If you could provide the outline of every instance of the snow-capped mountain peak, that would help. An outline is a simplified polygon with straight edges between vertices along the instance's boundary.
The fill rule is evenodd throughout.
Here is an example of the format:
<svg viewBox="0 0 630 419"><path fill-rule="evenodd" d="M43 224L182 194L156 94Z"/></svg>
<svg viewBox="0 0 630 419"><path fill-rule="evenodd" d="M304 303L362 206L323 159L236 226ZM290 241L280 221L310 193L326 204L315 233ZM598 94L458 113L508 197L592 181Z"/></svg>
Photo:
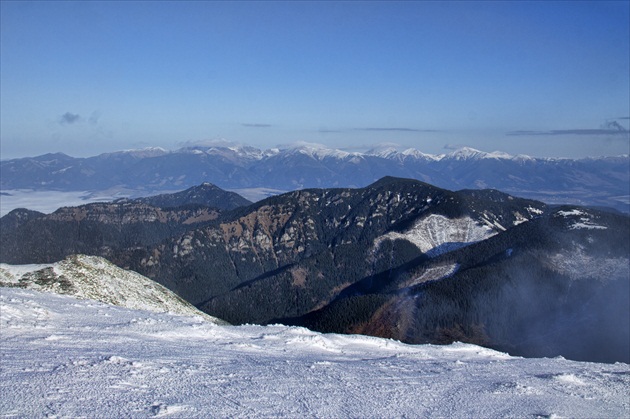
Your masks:
<svg viewBox="0 0 630 419"><path fill-rule="evenodd" d="M183 189L207 181L231 190L262 188L287 191L295 188L364 186L384 176L392 175L419 180L450 190L490 188L551 203L574 203L612 207L627 212L628 156L582 159L543 158L520 155L514 156L500 151L486 152L469 147L464 147L441 154L428 154L416 149L389 143L380 144L369 150L353 151L304 142L280 146L265 150L220 140L183 144L182 148L154 158L108 158L93 157L77 159L59 154L1 161L0 190L9 192L19 190L93 191L115 188L141 192L137 195ZM157 154L166 152L156 149L145 152Z"/></svg>
<svg viewBox="0 0 630 419"><path fill-rule="evenodd" d="M379 157L384 158L395 158L399 153L400 145L393 143L381 143L383 144L378 144L364 153L366 155Z"/></svg>
<svg viewBox="0 0 630 419"><path fill-rule="evenodd" d="M404 150L400 153L400 154L405 157L411 157L420 160L435 161L439 160L439 157L435 155L431 154L424 153L414 148L409 148Z"/></svg>
<svg viewBox="0 0 630 419"><path fill-rule="evenodd" d="M348 157L360 155L360 153L352 153L337 149L329 148L323 145L315 143L298 142L284 147L284 148L279 149L278 153L286 156L297 155L295 154L305 155L316 160L322 160L328 158L338 159L340 160L347 159Z"/></svg>
<svg viewBox="0 0 630 419"><path fill-rule="evenodd" d="M137 158L146 158L162 156L170 153L170 151L165 149L161 147L145 147L147 148L136 149L132 149L124 150L119 152L107 153L102 154L102 156L129 155Z"/></svg>
<svg viewBox="0 0 630 419"><path fill-rule="evenodd" d="M444 157L457 160L461 160L478 159L485 158L488 154L488 153L469 147L463 147L453 151Z"/></svg>

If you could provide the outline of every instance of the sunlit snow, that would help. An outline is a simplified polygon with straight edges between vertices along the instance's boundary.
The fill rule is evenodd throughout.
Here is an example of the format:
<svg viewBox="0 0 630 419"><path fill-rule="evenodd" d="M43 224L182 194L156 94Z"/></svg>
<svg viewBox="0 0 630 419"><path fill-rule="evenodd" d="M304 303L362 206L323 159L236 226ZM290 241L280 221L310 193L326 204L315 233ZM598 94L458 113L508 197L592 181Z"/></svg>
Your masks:
<svg viewBox="0 0 630 419"><path fill-rule="evenodd" d="M535 417L628 417L630 410L630 365L583 363L561 359L521 359L473 345L457 343L449 346L407 345L394 341L371 337L318 334L303 328L280 326L218 326L200 318L133 310L71 297L13 288L0 288L1 365L0 374L0 417L178 417Z"/></svg>
<svg viewBox="0 0 630 419"><path fill-rule="evenodd" d="M135 272L122 269L101 257L82 255L72 255L61 261L51 264L11 265L0 263L0 286L19 287L70 295L82 299L92 299L127 308L186 315L200 313L197 309L161 285Z"/></svg>

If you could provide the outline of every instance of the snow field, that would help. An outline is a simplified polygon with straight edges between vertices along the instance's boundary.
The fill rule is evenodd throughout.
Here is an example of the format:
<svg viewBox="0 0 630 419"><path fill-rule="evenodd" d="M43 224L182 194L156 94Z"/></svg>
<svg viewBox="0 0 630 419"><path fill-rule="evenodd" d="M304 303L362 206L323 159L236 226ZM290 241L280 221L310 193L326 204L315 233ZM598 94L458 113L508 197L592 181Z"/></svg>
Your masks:
<svg viewBox="0 0 630 419"><path fill-rule="evenodd" d="M477 346L459 343L447 346L407 345L391 340L354 335L319 334L303 328L281 326L219 326L199 317L133 310L75 298L23 289L0 288L0 417L312 417L629 417L630 366L574 362L561 359L521 359Z"/></svg>

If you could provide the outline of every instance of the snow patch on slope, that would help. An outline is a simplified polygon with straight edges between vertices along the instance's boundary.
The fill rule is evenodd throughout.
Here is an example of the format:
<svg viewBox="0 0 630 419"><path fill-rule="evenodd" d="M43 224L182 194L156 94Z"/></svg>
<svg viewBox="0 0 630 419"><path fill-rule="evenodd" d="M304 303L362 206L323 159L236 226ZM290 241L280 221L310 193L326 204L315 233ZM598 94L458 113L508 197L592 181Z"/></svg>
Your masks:
<svg viewBox="0 0 630 419"><path fill-rule="evenodd" d="M630 277L630 267L628 258L616 258L594 257L590 255L580 246L576 246L573 250L552 255L549 257L551 268L559 273L564 274L575 280L579 279L598 278L602 280Z"/></svg>
<svg viewBox="0 0 630 419"><path fill-rule="evenodd" d="M564 210L558 211L553 215L556 217L563 217L566 219L568 219L571 224L569 226L570 229L595 229L604 230L609 227L603 226L598 224L593 221L594 216L586 211L577 209L572 210Z"/></svg>
<svg viewBox="0 0 630 419"><path fill-rule="evenodd" d="M412 287L419 284L430 281L435 281L450 277L454 275L459 269L460 265L456 263L450 263L448 264L438 265L429 267L424 269L418 276L414 277L410 280L405 282L402 286L403 288Z"/></svg>
<svg viewBox="0 0 630 419"><path fill-rule="evenodd" d="M418 249L430 257L434 257L486 239L498 233L490 225L481 225L470 217L465 217L453 219L440 215L432 214L415 223L413 227L404 232L390 232L376 239L377 244L386 239L389 240L402 239L407 240L417 246Z"/></svg>

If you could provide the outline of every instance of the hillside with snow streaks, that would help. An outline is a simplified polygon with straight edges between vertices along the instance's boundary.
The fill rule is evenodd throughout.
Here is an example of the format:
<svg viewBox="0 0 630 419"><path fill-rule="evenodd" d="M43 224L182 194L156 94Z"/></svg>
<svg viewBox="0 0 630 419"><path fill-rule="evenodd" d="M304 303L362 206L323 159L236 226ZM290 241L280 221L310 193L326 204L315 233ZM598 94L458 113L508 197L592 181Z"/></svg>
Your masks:
<svg viewBox="0 0 630 419"><path fill-rule="evenodd" d="M562 359L522 359L473 345L457 343L445 346L407 345L391 340L354 335L319 334L303 328L280 326L219 326L196 316L190 317L126 309L93 301L23 289L0 288L0 315L2 362L0 373L0 417L175 417L179 418L226 417L572 417L618 418L630 415L630 365L621 363L611 364L583 363Z"/></svg>
<svg viewBox="0 0 630 419"><path fill-rule="evenodd" d="M377 242L386 239L392 240L399 239L405 239L417 246L420 251L430 257L434 257L467 245L484 240L497 234L497 228L502 226L487 225L483 225L469 217L464 217L453 219L437 214L432 214L419 221L411 228L403 233L395 232L390 232L385 235L378 238Z"/></svg>

